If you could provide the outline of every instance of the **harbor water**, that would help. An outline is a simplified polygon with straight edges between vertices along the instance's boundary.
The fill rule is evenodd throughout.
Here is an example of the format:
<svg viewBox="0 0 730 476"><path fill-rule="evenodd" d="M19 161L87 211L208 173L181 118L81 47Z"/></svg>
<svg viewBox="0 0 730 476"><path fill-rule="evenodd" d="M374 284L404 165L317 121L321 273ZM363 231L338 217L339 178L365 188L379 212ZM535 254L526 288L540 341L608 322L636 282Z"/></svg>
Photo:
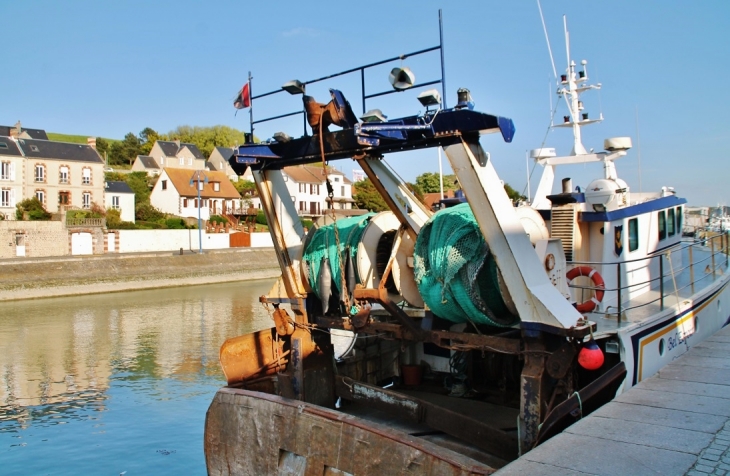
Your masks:
<svg viewBox="0 0 730 476"><path fill-rule="evenodd" d="M0 303L0 474L89 474L109 475L162 474L206 474L203 441L205 413L215 393L225 382L218 360L218 351L224 339L269 326L272 319L257 299L271 288L273 280L263 280L179 288Z"/></svg>

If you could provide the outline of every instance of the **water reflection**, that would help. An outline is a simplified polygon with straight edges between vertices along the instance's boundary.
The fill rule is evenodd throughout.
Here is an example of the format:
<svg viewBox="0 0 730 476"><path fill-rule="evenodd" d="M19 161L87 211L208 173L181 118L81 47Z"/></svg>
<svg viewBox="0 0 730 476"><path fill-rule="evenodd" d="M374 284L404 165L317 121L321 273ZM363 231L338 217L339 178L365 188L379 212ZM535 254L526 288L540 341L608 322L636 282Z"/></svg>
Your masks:
<svg viewBox="0 0 730 476"><path fill-rule="evenodd" d="M122 422L133 416L124 414L152 401L182 401L201 395L206 402L214 389L225 382L218 363L219 345L227 338L271 325L270 317L257 298L268 291L272 282L267 280L245 283L232 283L194 287L0 303L0 445L13 448L27 443L21 441L25 430L48 428L77 421L89 422L93 428L99 428L98 420ZM179 457L180 451L158 450L158 456ZM202 448L196 449L202 462Z"/></svg>

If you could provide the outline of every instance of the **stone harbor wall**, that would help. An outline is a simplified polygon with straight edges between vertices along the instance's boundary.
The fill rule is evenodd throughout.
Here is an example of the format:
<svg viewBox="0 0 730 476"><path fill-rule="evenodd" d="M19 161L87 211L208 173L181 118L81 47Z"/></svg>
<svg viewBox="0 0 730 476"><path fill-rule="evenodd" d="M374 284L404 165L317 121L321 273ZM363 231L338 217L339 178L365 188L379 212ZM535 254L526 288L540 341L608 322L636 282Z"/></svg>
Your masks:
<svg viewBox="0 0 730 476"><path fill-rule="evenodd" d="M207 251L202 254L185 252L181 255L177 252L129 254L114 254L49 258L18 258L10 260L0 260L0 301L71 295L78 295L225 282L255 279L273 279L281 274L277 258L273 249L238 248L229 250Z"/></svg>

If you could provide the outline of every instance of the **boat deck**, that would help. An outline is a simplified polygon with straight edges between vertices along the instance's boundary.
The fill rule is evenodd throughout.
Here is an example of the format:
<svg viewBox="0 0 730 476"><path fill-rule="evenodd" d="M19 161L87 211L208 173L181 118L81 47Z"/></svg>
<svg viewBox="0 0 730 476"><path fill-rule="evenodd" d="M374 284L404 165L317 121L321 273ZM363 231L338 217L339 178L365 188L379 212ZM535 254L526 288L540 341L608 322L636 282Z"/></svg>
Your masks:
<svg viewBox="0 0 730 476"><path fill-rule="evenodd" d="M726 376L730 367L730 326L722 329L661 370L656 375L645 380L582 420L495 473L500 476L521 475L635 475L678 475L725 474L730 471L730 382Z"/></svg>
<svg viewBox="0 0 730 476"><path fill-rule="evenodd" d="M622 302L621 309L622 318L620 322L617 317L617 305L607 306L605 312L595 312L590 314L590 318L596 322L598 326L597 334L615 333L619 329L642 323L658 315L664 310L674 307L681 309L691 307L693 296L716 281L722 279L730 270L726 256L715 249L714 274L712 270L712 253L710 249L704 246L694 245L691 258L687 247L681 250L682 255L681 268L672 270L671 264L665 263L663 289L657 281L653 285L651 289L640 295ZM689 242L683 242L685 247ZM606 288L612 287L607 283Z"/></svg>

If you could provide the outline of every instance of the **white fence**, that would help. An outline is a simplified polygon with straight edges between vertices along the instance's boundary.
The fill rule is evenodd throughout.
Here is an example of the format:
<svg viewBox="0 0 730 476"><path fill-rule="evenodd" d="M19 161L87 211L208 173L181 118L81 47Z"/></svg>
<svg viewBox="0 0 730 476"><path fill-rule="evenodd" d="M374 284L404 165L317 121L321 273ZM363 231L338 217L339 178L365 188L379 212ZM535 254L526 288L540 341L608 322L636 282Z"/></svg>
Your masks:
<svg viewBox="0 0 730 476"><path fill-rule="evenodd" d="M198 230L114 230L117 234L116 247L118 253L167 251L175 251L181 248L185 250L199 250ZM230 249L229 233L207 233L202 231L202 250L221 249ZM251 247L274 247L269 233L253 233L251 237Z"/></svg>
<svg viewBox="0 0 730 476"><path fill-rule="evenodd" d="M118 253L160 251L172 251L181 249L188 250L199 250L198 230L115 230L118 235ZM229 235L225 233L213 233L209 234L202 231L202 249L229 249Z"/></svg>

